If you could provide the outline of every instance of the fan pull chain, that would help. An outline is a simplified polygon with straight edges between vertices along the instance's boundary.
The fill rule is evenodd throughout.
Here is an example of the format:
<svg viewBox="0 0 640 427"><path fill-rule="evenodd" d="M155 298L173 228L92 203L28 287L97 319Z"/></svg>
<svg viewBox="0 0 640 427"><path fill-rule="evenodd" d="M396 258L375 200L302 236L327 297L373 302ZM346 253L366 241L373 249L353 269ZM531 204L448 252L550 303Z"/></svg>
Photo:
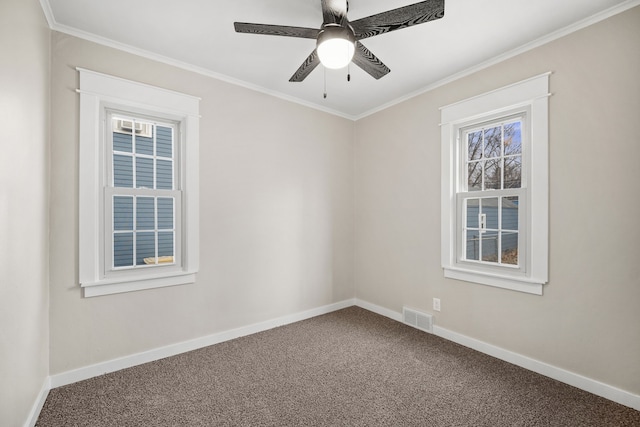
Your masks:
<svg viewBox="0 0 640 427"><path fill-rule="evenodd" d="M323 98L326 99L327 97L326 79L326 67L323 67L323 73L324 85L324 89Z"/></svg>
<svg viewBox="0 0 640 427"><path fill-rule="evenodd" d="M347 81L350 82L351 78L350 69L350 62L347 67L348 69L347 77Z"/></svg>

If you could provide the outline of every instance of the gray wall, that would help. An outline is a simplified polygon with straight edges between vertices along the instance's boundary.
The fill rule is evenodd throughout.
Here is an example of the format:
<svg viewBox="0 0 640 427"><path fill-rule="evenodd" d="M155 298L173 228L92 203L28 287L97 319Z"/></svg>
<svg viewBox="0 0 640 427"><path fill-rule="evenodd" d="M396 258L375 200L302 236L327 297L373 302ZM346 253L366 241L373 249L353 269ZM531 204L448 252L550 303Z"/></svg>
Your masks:
<svg viewBox="0 0 640 427"><path fill-rule="evenodd" d="M49 156L48 137L50 32L39 4L36 0L1 0L0 5L0 293L0 426L19 426L26 420L48 376L49 346L48 251L48 170Z"/></svg>
<svg viewBox="0 0 640 427"><path fill-rule="evenodd" d="M353 122L214 79L54 32L52 42L52 115L51 203L51 375L97 363L322 306L354 297L352 272L353 192ZM200 269L196 284L84 299L78 285L78 119L77 66L201 97L200 148Z"/></svg>
<svg viewBox="0 0 640 427"><path fill-rule="evenodd" d="M640 38L640 6L626 12L356 122L355 142L356 173L355 274L357 297L398 312L405 304L430 313L432 297L441 298L442 311L435 314L436 325L640 395L640 239L638 186L640 182L640 143L637 123L640 112L640 56L637 49ZM440 152L439 107L548 71L552 71L550 109L550 280L541 297L443 278L440 262Z"/></svg>

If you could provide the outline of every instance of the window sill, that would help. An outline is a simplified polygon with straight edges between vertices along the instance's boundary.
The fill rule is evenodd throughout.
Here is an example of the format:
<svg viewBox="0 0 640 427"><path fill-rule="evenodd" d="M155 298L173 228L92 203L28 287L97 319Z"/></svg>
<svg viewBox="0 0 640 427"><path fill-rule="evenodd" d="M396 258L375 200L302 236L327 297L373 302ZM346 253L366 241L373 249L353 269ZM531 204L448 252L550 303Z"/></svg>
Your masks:
<svg viewBox="0 0 640 427"><path fill-rule="evenodd" d="M81 284L84 297L91 297L115 294L155 288L173 286L194 283L196 274L195 272L180 272L173 275L155 276L141 276L133 278L132 277L113 279L105 279Z"/></svg>
<svg viewBox="0 0 640 427"><path fill-rule="evenodd" d="M527 277L518 277L485 272L475 271L447 266L444 266L444 277L454 279L501 288L532 294L539 295L543 295L543 286L545 281Z"/></svg>

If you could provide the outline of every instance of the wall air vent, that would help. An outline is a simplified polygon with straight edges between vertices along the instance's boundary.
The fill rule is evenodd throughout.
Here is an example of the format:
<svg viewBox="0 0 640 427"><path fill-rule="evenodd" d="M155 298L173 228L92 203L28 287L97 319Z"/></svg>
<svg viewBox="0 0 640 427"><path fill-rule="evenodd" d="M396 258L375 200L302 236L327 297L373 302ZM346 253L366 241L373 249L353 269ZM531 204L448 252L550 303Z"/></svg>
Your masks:
<svg viewBox="0 0 640 427"><path fill-rule="evenodd" d="M407 308L408 307L403 307L403 323L426 332L432 333L433 327L433 319L432 315Z"/></svg>

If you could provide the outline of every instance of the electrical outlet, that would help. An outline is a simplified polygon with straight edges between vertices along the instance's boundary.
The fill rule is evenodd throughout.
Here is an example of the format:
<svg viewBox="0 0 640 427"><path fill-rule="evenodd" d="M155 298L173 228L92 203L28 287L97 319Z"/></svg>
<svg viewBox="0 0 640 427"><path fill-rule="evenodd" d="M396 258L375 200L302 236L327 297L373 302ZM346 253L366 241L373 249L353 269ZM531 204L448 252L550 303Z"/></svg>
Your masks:
<svg viewBox="0 0 640 427"><path fill-rule="evenodd" d="M439 298L433 298L433 309L436 311L441 311L441 302Z"/></svg>

